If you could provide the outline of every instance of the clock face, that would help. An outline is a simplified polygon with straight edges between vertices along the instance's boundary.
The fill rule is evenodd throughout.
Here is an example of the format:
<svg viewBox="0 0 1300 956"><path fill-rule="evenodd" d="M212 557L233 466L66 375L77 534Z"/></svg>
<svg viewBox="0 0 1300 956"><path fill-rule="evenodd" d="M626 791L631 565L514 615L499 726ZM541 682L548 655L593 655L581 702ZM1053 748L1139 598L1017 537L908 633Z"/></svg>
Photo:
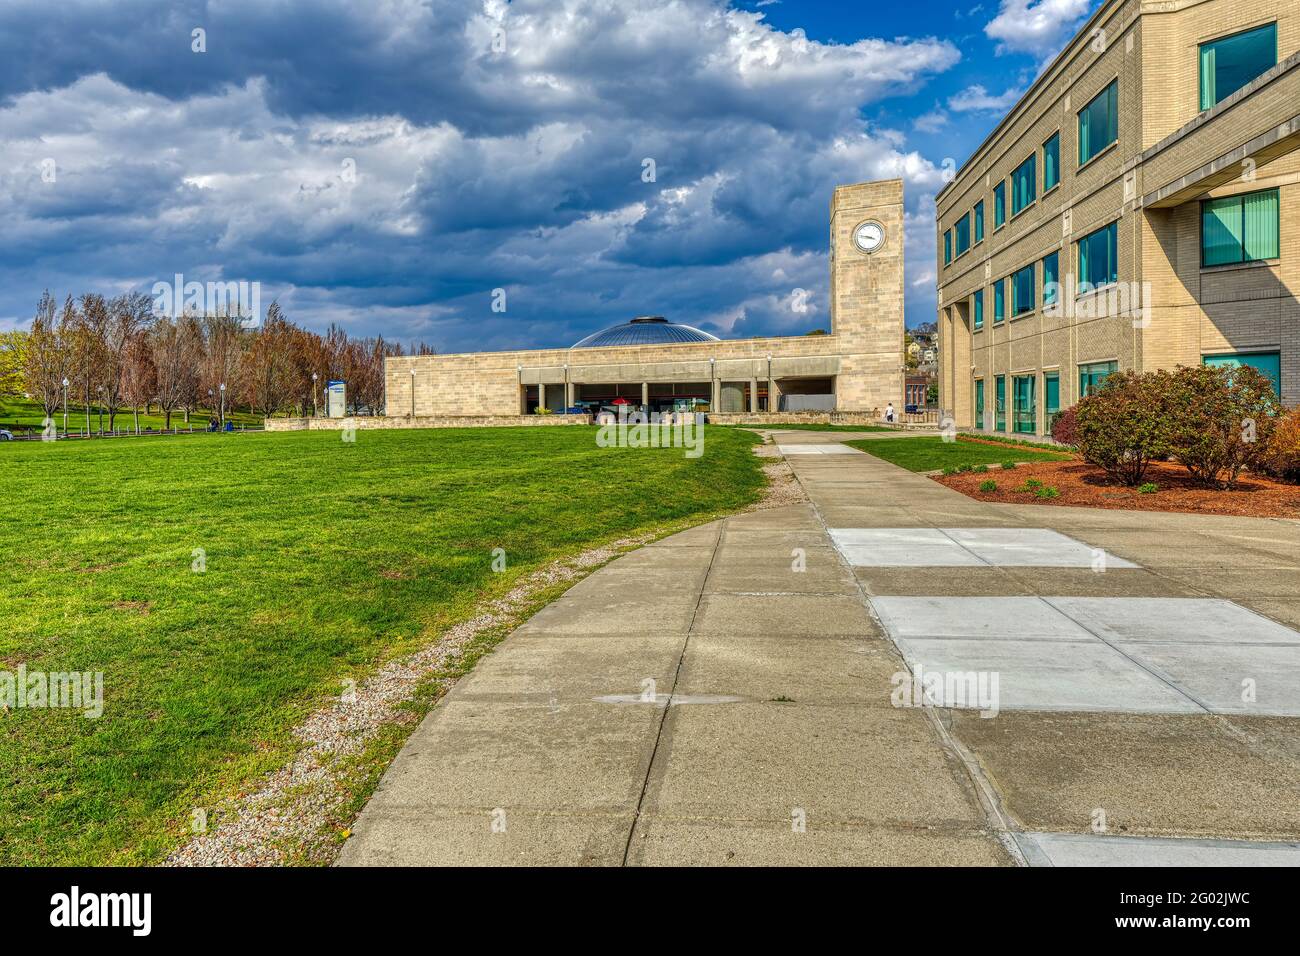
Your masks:
<svg viewBox="0 0 1300 956"><path fill-rule="evenodd" d="M874 221L867 221L858 226L855 230L853 235L855 244L861 250L868 253L874 252L883 245L885 238L885 232L882 225Z"/></svg>

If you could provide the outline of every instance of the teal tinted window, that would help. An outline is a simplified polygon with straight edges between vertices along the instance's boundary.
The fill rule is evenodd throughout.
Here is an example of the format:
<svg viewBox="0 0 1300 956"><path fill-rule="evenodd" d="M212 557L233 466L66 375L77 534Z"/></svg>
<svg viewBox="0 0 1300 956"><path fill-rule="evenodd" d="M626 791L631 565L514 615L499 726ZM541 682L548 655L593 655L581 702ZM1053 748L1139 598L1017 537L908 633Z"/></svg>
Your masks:
<svg viewBox="0 0 1300 956"><path fill-rule="evenodd" d="M1060 136L1056 132L1043 145L1043 182L1044 194L1060 183L1060 169L1059 158Z"/></svg>
<svg viewBox="0 0 1300 956"><path fill-rule="evenodd" d="M1045 306L1056 304L1059 300L1059 253L1054 252L1043 259L1043 302Z"/></svg>
<svg viewBox="0 0 1300 956"><path fill-rule="evenodd" d="M1204 364L1210 366L1250 366L1258 370L1272 381L1275 393L1281 394L1280 353L1225 354L1203 357Z"/></svg>
<svg viewBox="0 0 1300 956"><path fill-rule="evenodd" d="M975 381L975 427L978 429L984 429L985 397L984 381L981 379Z"/></svg>
<svg viewBox="0 0 1300 956"><path fill-rule="evenodd" d="M1118 364L1115 360L1110 362L1092 363L1079 366L1080 380L1080 387L1079 392L1080 396L1085 396L1093 393L1098 389L1108 376L1118 370Z"/></svg>
<svg viewBox="0 0 1300 956"><path fill-rule="evenodd" d="M952 259L952 239L951 230L945 232L944 237L944 261L945 265L949 264Z"/></svg>
<svg viewBox="0 0 1300 956"><path fill-rule="evenodd" d="M1054 372L1045 373L1044 380L1045 404L1045 414L1048 419L1048 425L1050 425L1050 417L1060 410L1059 372Z"/></svg>
<svg viewBox="0 0 1300 956"><path fill-rule="evenodd" d="M1279 257L1280 240L1279 193L1276 188L1247 194L1202 202L1201 260L1204 267Z"/></svg>
<svg viewBox="0 0 1300 956"><path fill-rule="evenodd" d="M955 224L954 233L955 231L956 256L960 256L969 250L971 242L970 215L967 214Z"/></svg>
<svg viewBox="0 0 1300 956"><path fill-rule="evenodd" d="M1036 197L1036 156L1032 155L1013 171L1011 179L1012 185L1012 214L1016 215L1032 203Z"/></svg>
<svg viewBox="0 0 1300 956"><path fill-rule="evenodd" d="M983 327L984 312L983 290L977 290L973 295L972 312L973 310L973 327L976 331Z"/></svg>
<svg viewBox="0 0 1300 956"><path fill-rule="evenodd" d="M996 376L995 381L995 429L999 431L1006 431L1006 382L1004 376Z"/></svg>
<svg viewBox="0 0 1300 956"><path fill-rule="evenodd" d="M1013 379L1014 416L1013 421L1013 431L1020 433L1034 433L1036 429L1036 390L1035 375L1017 376Z"/></svg>
<svg viewBox="0 0 1300 956"><path fill-rule="evenodd" d="M984 203L981 199L974 208L974 242L977 243L983 241L985 232L984 213Z"/></svg>
<svg viewBox="0 0 1300 956"><path fill-rule="evenodd" d="M1035 296L1034 269L1032 264L1015 272L1010 279L1012 286L1012 315L1018 315L1031 311L1036 307Z"/></svg>
<svg viewBox="0 0 1300 956"><path fill-rule="evenodd" d="M1118 82L1114 81L1078 113L1078 163L1082 166L1118 139Z"/></svg>
<svg viewBox="0 0 1300 956"><path fill-rule="evenodd" d="M1117 281L1117 223L1113 223L1083 238L1078 244L1079 274L1079 292L1085 292Z"/></svg>
<svg viewBox="0 0 1300 956"><path fill-rule="evenodd" d="M995 229L1002 226L1005 222L1006 216L1005 191L1005 181L1001 181L994 186L994 221Z"/></svg>
<svg viewBox="0 0 1300 956"><path fill-rule="evenodd" d="M994 283L994 314L993 319L995 324L1000 322L1005 318L1006 312L1005 303L1004 280L999 280Z"/></svg>
<svg viewBox="0 0 1300 956"><path fill-rule="evenodd" d="M1277 61L1277 24L1274 23L1203 44L1199 48L1199 72L1200 110L1208 110L1275 65Z"/></svg>

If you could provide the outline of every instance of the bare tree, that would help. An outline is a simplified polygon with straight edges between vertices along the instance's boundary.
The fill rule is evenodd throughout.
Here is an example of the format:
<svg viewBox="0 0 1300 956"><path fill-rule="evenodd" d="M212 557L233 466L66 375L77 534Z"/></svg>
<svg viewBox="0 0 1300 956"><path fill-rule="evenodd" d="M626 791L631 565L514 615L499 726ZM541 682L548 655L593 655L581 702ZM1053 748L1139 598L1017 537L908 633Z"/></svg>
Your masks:
<svg viewBox="0 0 1300 956"><path fill-rule="evenodd" d="M200 394L208 397L209 404L222 412L221 422L224 426L224 403L221 397L223 386L232 399L242 390L242 367L246 336L237 317L226 315L208 316L204 323L206 340L199 384Z"/></svg>
<svg viewBox="0 0 1300 956"><path fill-rule="evenodd" d="M267 417L283 408L294 393L293 330L276 301L268 307L266 320L257 331L248 354L247 392L251 406Z"/></svg>
<svg viewBox="0 0 1300 956"><path fill-rule="evenodd" d="M108 412L110 433L114 430L116 415L122 400L127 349L137 334L149 321L151 298L140 292L132 292L115 297L107 303L108 318L104 331L101 358L101 385L105 408Z"/></svg>
<svg viewBox="0 0 1300 956"><path fill-rule="evenodd" d="M171 428L171 418L174 411L183 407L196 389L199 341L197 320L192 316L183 316L175 322L166 316L159 316L150 330L150 350L156 373L155 399L165 416L165 428Z"/></svg>
<svg viewBox="0 0 1300 956"><path fill-rule="evenodd" d="M148 330L140 329L132 336L125 347L122 374L122 398L132 407L134 418L134 429L136 434L140 433L139 415L141 406L150 403L157 392L157 375Z"/></svg>
<svg viewBox="0 0 1300 956"><path fill-rule="evenodd" d="M63 393L62 381L68 368L68 350L56 321L57 302L47 290L41 297L32 323L25 360L24 373L27 390L39 400L47 418L52 417L58 409Z"/></svg>

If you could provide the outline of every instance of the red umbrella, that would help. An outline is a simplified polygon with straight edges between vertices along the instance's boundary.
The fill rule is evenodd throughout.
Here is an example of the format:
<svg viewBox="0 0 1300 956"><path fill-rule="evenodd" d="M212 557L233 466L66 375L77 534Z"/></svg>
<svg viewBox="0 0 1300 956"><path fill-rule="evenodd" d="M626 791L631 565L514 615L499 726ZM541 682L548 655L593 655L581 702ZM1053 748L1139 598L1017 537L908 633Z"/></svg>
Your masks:
<svg viewBox="0 0 1300 956"><path fill-rule="evenodd" d="M632 403L630 401L622 397L618 397L611 401L611 405L629 405Z"/></svg>

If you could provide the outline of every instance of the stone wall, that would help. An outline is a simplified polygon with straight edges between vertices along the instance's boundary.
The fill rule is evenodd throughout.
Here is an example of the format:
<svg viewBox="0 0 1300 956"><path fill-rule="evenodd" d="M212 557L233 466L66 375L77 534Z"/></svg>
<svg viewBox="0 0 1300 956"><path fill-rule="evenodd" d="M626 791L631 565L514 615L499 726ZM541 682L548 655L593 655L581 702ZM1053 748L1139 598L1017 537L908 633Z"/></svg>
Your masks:
<svg viewBox="0 0 1300 956"><path fill-rule="evenodd" d="M265 430L270 431L338 430L350 427L367 430L374 429L453 428L540 426L586 425L592 423L589 415L531 415L466 416L432 416L400 417L358 416L347 418L270 418L265 420Z"/></svg>

